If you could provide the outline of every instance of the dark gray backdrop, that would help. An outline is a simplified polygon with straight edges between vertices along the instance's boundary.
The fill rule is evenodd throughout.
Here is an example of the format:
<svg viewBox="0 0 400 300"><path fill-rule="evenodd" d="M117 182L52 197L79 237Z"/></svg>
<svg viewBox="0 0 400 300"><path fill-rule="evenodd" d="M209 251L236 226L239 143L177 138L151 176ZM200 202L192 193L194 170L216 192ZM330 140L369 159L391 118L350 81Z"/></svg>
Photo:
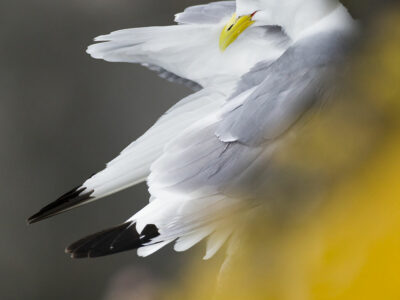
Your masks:
<svg viewBox="0 0 400 300"><path fill-rule="evenodd" d="M0 127L1 144L0 151L1 166L0 173L1 200L0 223L0 299L102 299L111 276L130 265L150 270L156 277L175 277L185 257L167 249L149 259L138 259L134 252L97 260L72 261L63 251L66 245L85 235L122 222L147 202L146 186L142 185L83 208L30 227L26 226L25 219L39 208L80 183L94 172L100 169L121 150L142 133L170 106L190 91L166 82L153 73L138 66L108 63L91 59L85 52L93 37L118 29L131 27L172 24L173 14L197 1L113 0L77 0L65 1L43 0L1 0L0 5Z"/></svg>

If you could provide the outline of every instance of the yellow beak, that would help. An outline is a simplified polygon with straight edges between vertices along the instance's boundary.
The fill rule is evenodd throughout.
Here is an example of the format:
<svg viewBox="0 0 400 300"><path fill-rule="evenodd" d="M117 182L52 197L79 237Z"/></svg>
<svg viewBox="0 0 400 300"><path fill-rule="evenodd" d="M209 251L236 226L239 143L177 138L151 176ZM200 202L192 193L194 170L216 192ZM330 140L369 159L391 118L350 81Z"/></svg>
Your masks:
<svg viewBox="0 0 400 300"><path fill-rule="evenodd" d="M242 33L250 26L255 22L251 20L253 15L248 15L237 17L235 13L231 19L228 23L224 28L220 36L220 40L219 45L221 51L225 51L239 36Z"/></svg>

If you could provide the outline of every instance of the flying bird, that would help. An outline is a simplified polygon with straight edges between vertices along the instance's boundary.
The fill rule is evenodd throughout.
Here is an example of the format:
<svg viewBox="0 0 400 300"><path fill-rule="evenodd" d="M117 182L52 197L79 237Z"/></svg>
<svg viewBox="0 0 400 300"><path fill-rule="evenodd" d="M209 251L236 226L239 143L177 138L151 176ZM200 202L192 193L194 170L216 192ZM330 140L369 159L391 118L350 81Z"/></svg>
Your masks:
<svg viewBox="0 0 400 300"><path fill-rule="evenodd" d="M28 223L34 223L100 199L145 181L149 186L150 200L146 206L121 225L89 236L69 246L66 251L74 258L97 257L135 249L139 256L147 256L173 242L175 251L184 251L207 238L205 260L211 257L237 232L240 222L232 222L230 216L245 217L260 205L258 184L266 178L268 162L291 130L312 108L321 104L323 94L330 88L327 79L345 60L357 30L357 25L345 7L335 0L238 0L217 2L188 8L175 16L176 25L127 29L97 37L87 51L92 57L112 62L138 63L155 71L167 80L187 85L194 90L193 94L180 101L168 111L143 135L125 149L101 171L79 186L45 207L29 219Z"/></svg>

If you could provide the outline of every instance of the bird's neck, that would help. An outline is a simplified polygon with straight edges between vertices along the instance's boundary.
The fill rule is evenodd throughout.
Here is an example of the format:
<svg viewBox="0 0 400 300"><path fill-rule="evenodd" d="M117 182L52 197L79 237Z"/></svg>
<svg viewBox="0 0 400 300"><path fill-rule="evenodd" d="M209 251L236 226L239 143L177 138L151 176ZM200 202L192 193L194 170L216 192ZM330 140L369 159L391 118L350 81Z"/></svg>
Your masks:
<svg viewBox="0 0 400 300"><path fill-rule="evenodd" d="M355 26L355 22L350 15L346 8L338 2L321 1L317 0L313 0L311 1L304 1L302 6L298 7L297 10L282 17L281 24L288 36L294 41L301 39L309 35L321 32L335 30L342 30L349 31L353 30Z"/></svg>

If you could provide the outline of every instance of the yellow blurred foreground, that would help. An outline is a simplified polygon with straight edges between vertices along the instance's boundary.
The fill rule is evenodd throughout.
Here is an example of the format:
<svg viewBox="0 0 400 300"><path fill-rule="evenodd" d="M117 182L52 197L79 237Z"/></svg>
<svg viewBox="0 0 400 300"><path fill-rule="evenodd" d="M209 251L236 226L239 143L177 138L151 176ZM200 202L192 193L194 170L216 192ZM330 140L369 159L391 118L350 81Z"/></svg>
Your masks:
<svg viewBox="0 0 400 300"><path fill-rule="evenodd" d="M374 299L400 299L400 14L394 10L376 17L375 24L366 35L355 55L344 83L343 93L332 103L326 105L317 116L299 131L297 138L289 143L276 159L280 171L279 179L271 185L271 194L266 196L265 203L270 203L255 221L245 229L248 238L224 269L218 284L215 283L223 254L209 262L198 262L201 255L196 255L195 262L188 267L181 285L167 292L166 299L227 299L314 300L343 299L359 300Z"/></svg>

